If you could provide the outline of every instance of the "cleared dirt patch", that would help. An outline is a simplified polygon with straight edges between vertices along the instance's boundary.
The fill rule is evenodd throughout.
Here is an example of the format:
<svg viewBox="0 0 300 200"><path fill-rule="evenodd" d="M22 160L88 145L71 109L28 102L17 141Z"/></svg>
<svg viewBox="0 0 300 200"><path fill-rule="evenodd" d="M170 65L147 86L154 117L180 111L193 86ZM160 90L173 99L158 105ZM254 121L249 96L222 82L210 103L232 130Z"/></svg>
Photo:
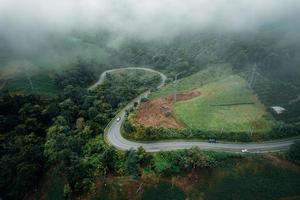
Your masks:
<svg viewBox="0 0 300 200"><path fill-rule="evenodd" d="M144 103L138 111L134 119L136 123L141 124L147 127L153 126L157 126L169 128L182 128L183 124L181 123L174 117L173 112L173 96L168 96L164 98L155 99ZM184 92L177 94L177 98L176 96L177 101L183 101L191 99L200 95L199 91L194 90L192 91Z"/></svg>

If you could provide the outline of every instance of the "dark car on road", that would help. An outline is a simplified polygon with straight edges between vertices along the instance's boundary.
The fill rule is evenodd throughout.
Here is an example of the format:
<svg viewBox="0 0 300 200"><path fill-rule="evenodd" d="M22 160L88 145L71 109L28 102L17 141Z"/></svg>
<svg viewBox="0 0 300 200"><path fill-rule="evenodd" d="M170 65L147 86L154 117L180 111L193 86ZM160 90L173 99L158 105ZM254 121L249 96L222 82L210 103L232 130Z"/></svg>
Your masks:
<svg viewBox="0 0 300 200"><path fill-rule="evenodd" d="M214 138L209 138L208 141L210 143L216 143L218 141Z"/></svg>

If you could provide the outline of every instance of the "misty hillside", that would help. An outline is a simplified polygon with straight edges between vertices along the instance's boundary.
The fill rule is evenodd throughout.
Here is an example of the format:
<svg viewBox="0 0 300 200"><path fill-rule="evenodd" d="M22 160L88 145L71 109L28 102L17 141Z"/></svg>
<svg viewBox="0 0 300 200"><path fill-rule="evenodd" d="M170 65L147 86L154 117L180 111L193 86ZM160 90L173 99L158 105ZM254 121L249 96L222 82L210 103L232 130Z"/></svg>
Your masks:
<svg viewBox="0 0 300 200"><path fill-rule="evenodd" d="M259 93L265 93L261 97L264 102L269 106L279 105L285 107L298 110L298 102L292 105L288 102L298 99L300 83L299 81L300 73L299 63L300 53L300 36L290 29L278 30L272 27L268 27L255 32L239 33L218 33L214 32L198 33L193 33L175 37L168 41L147 41L130 38L128 37L118 40L102 32L94 34L79 34L74 33L70 35L54 39L50 37L42 51L30 51L23 55L19 54L24 52L6 54L7 48L1 47L2 62L1 69L3 73L2 81L11 79L13 76L24 75L22 72L18 72L18 68L23 67L27 70L40 73L52 71L60 71L65 68L70 68L78 58L92 61L99 67L96 67L99 72L107 68L113 68L117 66L148 66L156 69L165 71L171 75L183 71L185 76L196 72L211 64L224 63L228 63L232 64L237 73L242 74L250 80L250 73L255 65L258 74L254 88ZM272 94L276 93L280 95Z"/></svg>
<svg viewBox="0 0 300 200"><path fill-rule="evenodd" d="M222 200L257 200L300 199L300 23L299 19L300 0L184 0L75 0L0 0L0 200L28 199L57 200L83 199L98 200L183 200L187 199Z"/></svg>

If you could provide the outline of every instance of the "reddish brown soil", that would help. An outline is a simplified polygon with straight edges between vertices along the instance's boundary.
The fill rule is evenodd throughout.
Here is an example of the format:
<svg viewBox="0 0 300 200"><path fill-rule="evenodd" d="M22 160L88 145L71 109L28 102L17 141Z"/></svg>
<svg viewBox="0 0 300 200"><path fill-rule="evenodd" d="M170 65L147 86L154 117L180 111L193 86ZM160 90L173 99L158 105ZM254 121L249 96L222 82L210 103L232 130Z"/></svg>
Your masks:
<svg viewBox="0 0 300 200"><path fill-rule="evenodd" d="M182 128L183 124L178 121L174 116L173 111L173 96L168 96L168 97L156 99L146 102L142 105L135 117L135 122L139 124L141 124L147 127L154 126L164 127L169 128ZM200 95L200 91L192 90L194 91L184 92L177 94L177 101L183 101L191 99Z"/></svg>

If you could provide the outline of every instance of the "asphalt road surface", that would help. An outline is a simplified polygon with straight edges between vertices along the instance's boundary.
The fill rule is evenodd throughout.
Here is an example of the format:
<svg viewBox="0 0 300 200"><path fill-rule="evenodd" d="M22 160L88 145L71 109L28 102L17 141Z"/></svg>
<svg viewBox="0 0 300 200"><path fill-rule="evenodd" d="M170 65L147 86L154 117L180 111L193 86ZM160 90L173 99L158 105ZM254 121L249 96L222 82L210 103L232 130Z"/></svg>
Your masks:
<svg viewBox="0 0 300 200"><path fill-rule="evenodd" d="M150 93L150 91L146 91L135 99L130 103L120 112L115 117L108 125L106 129L105 137L107 142L112 145L121 150L138 149L136 148L143 147L147 152L168 151L182 149L188 149L194 147L198 147L204 150L209 150L231 152L240 152L244 149L251 153L260 153L273 151L286 150L295 141L300 139L298 138L290 138L259 143L228 143L222 142L214 143L210 143L202 141L180 140L165 141L157 142L142 142L130 141L124 138L121 134L121 126L124 121L125 117L125 110L133 106L133 102L139 102L143 97L147 97ZM158 88L162 87L165 83L166 77L165 75L157 71L151 69L138 67L128 67L130 68L125 68L109 70L102 73L97 83L90 87L89 89L93 89L98 85L102 83L105 78L106 73L112 72L118 70L130 69L151 71L152 72L157 73L162 77L162 81L158 86ZM119 121L116 119L120 117Z"/></svg>

